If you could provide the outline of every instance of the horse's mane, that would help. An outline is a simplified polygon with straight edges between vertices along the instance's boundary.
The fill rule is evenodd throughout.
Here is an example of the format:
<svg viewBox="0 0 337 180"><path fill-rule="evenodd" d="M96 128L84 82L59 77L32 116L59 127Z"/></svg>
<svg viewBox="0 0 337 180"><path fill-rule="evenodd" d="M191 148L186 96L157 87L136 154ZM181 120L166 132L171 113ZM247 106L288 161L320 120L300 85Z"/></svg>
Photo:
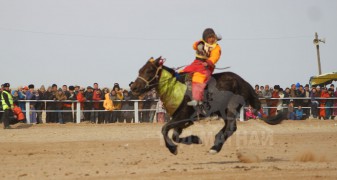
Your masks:
<svg viewBox="0 0 337 180"><path fill-rule="evenodd" d="M166 66L162 66L162 68L169 72L173 75L175 74L175 70L173 70L173 69Z"/></svg>
<svg viewBox="0 0 337 180"><path fill-rule="evenodd" d="M184 83L185 83L186 75L189 75L189 73L178 73L178 74L177 76L177 72L173 69L166 66L163 66L163 70L164 69L170 73L173 75L171 76L174 76L179 82Z"/></svg>

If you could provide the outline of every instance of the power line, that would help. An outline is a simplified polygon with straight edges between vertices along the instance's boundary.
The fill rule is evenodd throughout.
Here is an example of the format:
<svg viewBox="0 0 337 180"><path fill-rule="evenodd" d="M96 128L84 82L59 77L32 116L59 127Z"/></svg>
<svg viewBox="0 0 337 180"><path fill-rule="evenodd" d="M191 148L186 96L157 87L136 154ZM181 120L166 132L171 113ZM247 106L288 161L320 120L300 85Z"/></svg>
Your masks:
<svg viewBox="0 0 337 180"><path fill-rule="evenodd" d="M125 37L113 36L95 35L76 34L60 33L51 32L35 31L18 29L6 28L0 27L0 29L7 31L17 32L30 33L35 34L39 34L52 36L56 36L75 37L87 38L102 39L115 39L126 40L124 39L133 40L173 40L171 41L180 40L188 40L190 41L192 39L184 38L157 38L131 37Z"/></svg>
<svg viewBox="0 0 337 180"><path fill-rule="evenodd" d="M54 36L75 37L85 38L102 39L108 39L129 40L148 40L152 41L163 40L173 41L182 40L186 40L190 41L195 39L185 38L157 38L137 37L130 37L114 36L94 35L76 34L62 33L52 32L36 31L20 29L19 29L0 27L0 30L13 32L17 32L28 33L45 35ZM286 36L266 37L226 37L222 38L223 40L234 41L257 40L274 40L281 39L279 40L286 39L296 39L311 38L311 36L307 35L295 35L293 36Z"/></svg>
<svg viewBox="0 0 337 180"><path fill-rule="evenodd" d="M307 38L311 38L311 36L306 36L302 35L304 36L287 36L271 37L253 37L237 38L223 38L226 40L267 40L282 39L298 39Z"/></svg>

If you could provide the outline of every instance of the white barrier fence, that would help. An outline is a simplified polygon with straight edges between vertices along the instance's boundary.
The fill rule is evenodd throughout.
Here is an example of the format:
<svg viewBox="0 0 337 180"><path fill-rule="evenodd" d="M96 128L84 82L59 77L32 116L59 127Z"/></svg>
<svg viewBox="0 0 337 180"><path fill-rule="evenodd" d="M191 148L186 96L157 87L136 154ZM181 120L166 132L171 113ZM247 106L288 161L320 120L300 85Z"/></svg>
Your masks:
<svg viewBox="0 0 337 180"><path fill-rule="evenodd" d="M69 100L64 100L60 101L54 100L20 100L17 102L25 102L25 110L24 110L27 124L31 123L30 117L30 113L35 112L75 112L76 114L76 123L80 123L81 121L81 113L86 112L106 112L106 110L81 110L81 102ZM54 103L66 102L73 103L75 108L71 110L31 110L30 105L33 101L33 103L40 102L44 103L45 108L47 102ZM139 123L139 112L150 111L157 111L157 109L139 109L139 102L148 102L145 100L129 100L126 102L133 102L134 109L132 110L113 110L116 111L129 111L134 112L134 119L135 123ZM88 103L103 102L103 100L97 101L91 100L93 101L86 101L83 103ZM158 100L153 100L155 101L150 101L153 102L158 102ZM125 100L115 100L123 102Z"/></svg>
<svg viewBox="0 0 337 180"><path fill-rule="evenodd" d="M17 102L25 102L25 109L27 110L24 110L27 124L31 123L30 117L30 113L33 112L75 112L76 114L76 123L80 123L81 121L81 113L84 112L105 112L105 110L81 110L81 102L68 100L59 101L55 100L20 100ZM30 106L31 102L40 102L44 103L45 106L47 102L57 103L64 102L68 102L72 103L77 107L72 110L31 110ZM139 109L139 102L146 102L146 100L129 100L126 102L131 102L135 103L133 105L134 109L132 110L114 110L117 111L129 111L134 112L134 121L135 123L139 123L139 112L150 111L157 111L157 109ZM307 98L303 97L294 98L290 97L292 98L258 98L261 100L296 100L294 99L301 100L311 100L311 98ZM239 118L240 121L244 121L244 109L248 107L244 106L243 106L240 111ZM330 100L337 100L337 97L334 97L330 98L315 98L315 100L321 100L319 99ZM261 107L264 109L276 108L278 107ZM103 102L103 100L99 100L101 101L84 101L87 102ZM337 106L331 106L333 107L328 107L331 108L337 108ZM122 102L125 100L116 100ZM283 106L280 108L288 108L284 106ZM301 107L304 108L312 108L310 107ZM154 100L155 103L159 100ZM316 108L320 108L322 107L318 107Z"/></svg>

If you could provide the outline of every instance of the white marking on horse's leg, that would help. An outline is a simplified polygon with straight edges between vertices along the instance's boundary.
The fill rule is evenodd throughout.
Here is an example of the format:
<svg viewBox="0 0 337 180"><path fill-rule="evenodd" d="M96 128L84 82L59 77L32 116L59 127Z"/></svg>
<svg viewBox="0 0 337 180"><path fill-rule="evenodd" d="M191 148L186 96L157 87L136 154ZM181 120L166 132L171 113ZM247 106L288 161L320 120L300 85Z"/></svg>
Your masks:
<svg viewBox="0 0 337 180"><path fill-rule="evenodd" d="M208 153L213 154L217 154L219 152L217 151L212 149L208 151L210 152Z"/></svg>

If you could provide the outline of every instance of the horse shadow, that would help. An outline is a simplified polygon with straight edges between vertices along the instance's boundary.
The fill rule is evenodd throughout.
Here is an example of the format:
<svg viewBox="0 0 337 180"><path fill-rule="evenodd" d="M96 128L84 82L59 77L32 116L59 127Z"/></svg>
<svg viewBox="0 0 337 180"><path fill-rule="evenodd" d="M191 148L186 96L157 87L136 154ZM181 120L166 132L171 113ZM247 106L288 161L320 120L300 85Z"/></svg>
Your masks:
<svg viewBox="0 0 337 180"><path fill-rule="evenodd" d="M219 162L213 161L201 163L196 163L194 164L203 165L209 165L213 164L218 165L229 164L233 164L240 163L240 161L236 160L238 161L217 161Z"/></svg>
<svg viewBox="0 0 337 180"><path fill-rule="evenodd" d="M16 123L18 124L12 125L12 129L27 129L33 126L33 124L20 123Z"/></svg>
<svg viewBox="0 0 337 180"><path fill-rule="evenodd" d="M230 161L213 161L200 163L196 163L194 164L203 165L212 165L210 164L217 165L230 164L243 163L239 160L232 161L234 160ZM285 162L290 160L286 160L278 158L272 158L268 157L265 159L263 159L257 162L257 163L261 163L278 162ZM244 164L248 164L250 163L246 163Z"/></svg>

